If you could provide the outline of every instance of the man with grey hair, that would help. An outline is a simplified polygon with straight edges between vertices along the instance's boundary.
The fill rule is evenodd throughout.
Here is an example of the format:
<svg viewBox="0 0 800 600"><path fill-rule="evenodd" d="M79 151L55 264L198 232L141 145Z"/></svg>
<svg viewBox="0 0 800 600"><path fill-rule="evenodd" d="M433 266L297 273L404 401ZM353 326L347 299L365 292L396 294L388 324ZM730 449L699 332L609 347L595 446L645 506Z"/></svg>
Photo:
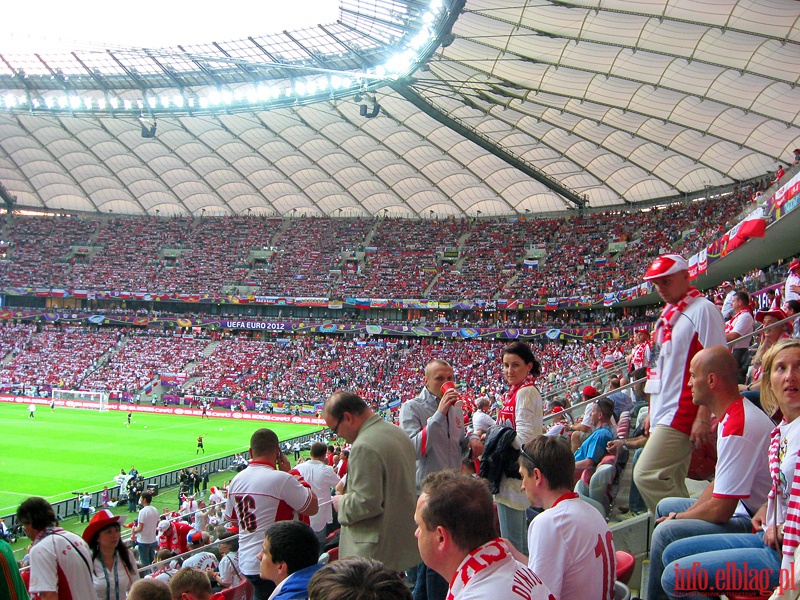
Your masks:
<svg viewBox="0 0 800 600"><path fill-rule="evenodd" d="M385 421L354 393L341 391L329 397L323 406L322 417L332 432L352 444L344 493L333 497L334 508L337 512L341 526L340 557L361 556L378 560L395 570L402 571L418 564L420 560L414 537L415 477L415 457L414 448L407 435L399 428Z"/></svg>

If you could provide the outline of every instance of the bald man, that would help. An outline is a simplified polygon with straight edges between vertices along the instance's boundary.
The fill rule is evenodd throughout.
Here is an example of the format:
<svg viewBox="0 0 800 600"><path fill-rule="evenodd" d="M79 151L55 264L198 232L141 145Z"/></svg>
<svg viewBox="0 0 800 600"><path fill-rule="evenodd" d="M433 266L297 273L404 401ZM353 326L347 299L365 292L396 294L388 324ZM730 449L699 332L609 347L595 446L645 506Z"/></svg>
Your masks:
<svg viewBox="0 0 800 600"><path fill-rule="evenodd" d="M719 421L716 444L718 457L715 480L706 488L697 500L682 498L667 498L659 502L656 509L657 525L653 534L650 555L650 573L648 599L667 599L661 584L663 570L662 553L671 542L691 536L715 533L750 533L752 528L750 518L766 500L770 487L769 467L767 458L770 435L774 425L764 412L740 395L737 383L738 363L725 346L712 346L697 353L691 361L689 383L694 404L708 408Z"/></svg>

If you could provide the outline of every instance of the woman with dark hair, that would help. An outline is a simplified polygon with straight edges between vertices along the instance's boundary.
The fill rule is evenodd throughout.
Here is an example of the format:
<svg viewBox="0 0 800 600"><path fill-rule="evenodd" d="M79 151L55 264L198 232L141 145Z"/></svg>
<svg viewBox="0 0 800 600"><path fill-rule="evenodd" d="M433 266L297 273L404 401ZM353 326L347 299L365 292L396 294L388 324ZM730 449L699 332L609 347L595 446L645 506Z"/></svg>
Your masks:
<svg viewBox="0 0 800 600"><path fill-rule="evenodd" d="M527 343L515 342L505 348L502 353L502 370L509 388L502 399L502 408L498 411L497 425L513 428L517 432L513 444L517 450L543 433L543 403L541 395L535 384L536 379L541 373L540 366ZM527 556L527 526L526 511L530 504L525 493L521 489L521 479L504 477L495 498L497 505L501 536L507 539L521 552Z"/></svg>
<svg viewBox="0 0 800 600"><path fill-rule="evenodd" d="M121 540L121 525L125 522L126 516L115 516L108 510L102 510L97 512L83 533L82 538L88 543L92 553L93 565L93 578L96 600L125 600L132 585L139 578L136 562L133 553Z"/></svg>

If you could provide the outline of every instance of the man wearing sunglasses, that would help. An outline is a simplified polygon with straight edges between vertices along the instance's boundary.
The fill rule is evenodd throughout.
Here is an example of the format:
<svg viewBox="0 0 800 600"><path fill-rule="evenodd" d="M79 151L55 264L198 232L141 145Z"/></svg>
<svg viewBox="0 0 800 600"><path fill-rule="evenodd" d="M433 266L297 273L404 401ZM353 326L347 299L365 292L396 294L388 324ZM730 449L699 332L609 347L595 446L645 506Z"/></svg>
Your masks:
<svg viewBox="0 0 800 600"><path fill-rule="evenodd" d="M525 563L536 573L556 598L581 598L585 600L612 600L614 596L615 566L615 550L611 533L605 520L598 510L583 500L572 490L575 459L567 442L561 438L542 436L524 445L520 452L520 473L523 477L522 488L533 506L546 509L531 522L528 532L528 546L530 555L526 557L512 548L517 560Z"/></svg>

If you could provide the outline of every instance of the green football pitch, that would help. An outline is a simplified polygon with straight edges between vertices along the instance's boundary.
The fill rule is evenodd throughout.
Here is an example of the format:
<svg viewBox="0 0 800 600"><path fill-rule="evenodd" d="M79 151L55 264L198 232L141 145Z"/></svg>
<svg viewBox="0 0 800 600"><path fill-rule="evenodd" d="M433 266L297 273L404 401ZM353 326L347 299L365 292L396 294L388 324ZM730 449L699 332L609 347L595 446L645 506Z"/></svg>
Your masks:
<svg viewBox="0 0 800 600"><path fill-rule="evenodd" d="M222 457L247 450L252 432L261 427L269 427L283 440L318 431L320 427L277 423L260 422L142 413L134 413L130 428L126 427L126 412L113 410L105 411L59 408L52 412L48 406L38 405L34 419L28 419L27 404L0 403L0 515L12 514L23 499L34 495L43 496L52 503L72 497L72 491L99 490L105 485L113 486L113 477L133 465L145 477L184 467L196 466L199 461ZM205 455L196 456L196 438L204 434Z"/></svg>

